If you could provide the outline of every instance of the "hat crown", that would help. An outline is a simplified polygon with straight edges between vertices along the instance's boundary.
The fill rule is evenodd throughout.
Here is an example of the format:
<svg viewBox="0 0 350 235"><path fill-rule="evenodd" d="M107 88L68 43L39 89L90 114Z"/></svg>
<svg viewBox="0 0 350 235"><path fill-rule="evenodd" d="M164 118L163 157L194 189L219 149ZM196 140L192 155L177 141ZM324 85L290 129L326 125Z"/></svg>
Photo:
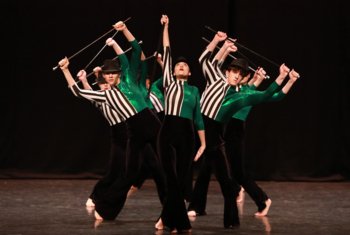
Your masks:
<svg viewBox="0 0 350 235"><path fill-rule="evenodd" d="M247 72L249 71L249 67L248 63L245 59L241 58L236 58L238 59L234 59L229 66L230 67L237 67L242 69Z"/></svg>
<svg viewBox="0 0 350 235"><path fill-rule="evenodd" d="M121 71L121 69L118 61L110 59L106 59L104 62L104 63L102 67L102 73L111 72L117 72Z"/></svg>

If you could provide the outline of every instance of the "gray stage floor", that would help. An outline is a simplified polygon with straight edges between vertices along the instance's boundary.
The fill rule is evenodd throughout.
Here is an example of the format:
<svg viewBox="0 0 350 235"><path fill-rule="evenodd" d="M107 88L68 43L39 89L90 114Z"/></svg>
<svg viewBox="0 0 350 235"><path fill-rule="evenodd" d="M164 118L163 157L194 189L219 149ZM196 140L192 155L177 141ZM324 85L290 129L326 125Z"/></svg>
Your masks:
<svg viewBox="0 0 350 235"><path fill-rule="evenodd" d="M129 198L122 212L115 221L104 222L96 225L93 215L88 212L85 207L85 202L96 180L0 180L0 235L7 235L34 234L87 235L92 234L96 235L139 234L168 234L168 231L155 231L154 224L160 212L161 208L156 193L155 186L152 180L147 180L143 187ZM192 234L240 234L244 235L259 234L281 234L285 235L322 234L343 235L350 234L350 186L349 182L308 183L304 182L258 182L261 187L268 193L272 200L272 205L268 217L260 218L254 218L256 207L246 193L244 203L240 205L241 227L231 230L223 229L222 215L223 209L223 197L216 181L211 181L208 198L207 215L198 217L192 222L193 229Z"/></svg>

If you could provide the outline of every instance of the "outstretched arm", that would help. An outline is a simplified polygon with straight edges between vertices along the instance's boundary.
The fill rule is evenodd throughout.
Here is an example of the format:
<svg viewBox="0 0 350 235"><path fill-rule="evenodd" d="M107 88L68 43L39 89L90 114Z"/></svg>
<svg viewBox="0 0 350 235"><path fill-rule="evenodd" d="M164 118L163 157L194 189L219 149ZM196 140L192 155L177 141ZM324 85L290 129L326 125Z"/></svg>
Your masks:
<svg viewBox="0 0 350 235"><path fill-rule="evenodd" d="M161 19L160 21L163 26L163 46L164 50L163 55L163 64L164 68L163 71L163 87L165 88L169 86L173 81L172 70L172 66L171 55L169 37L168 29L169 23L169 19L167 15L162 15Z"/></svg>
<svg viewBox="0 0 350 235"><path fill-rule="evenodd" d="M288 81L282 89L282 92L285 94L287 94L293 85L297 80L300 77L298 73L293 69L289 72L289 79Z"/></svg>
<svg viewBox="0 0 350 235"><path fill-rule="evenodd" d="M162 15L161 19L161 23L163 26L163 47L170 47L169 33L168 30L169 23L169 19L167 15Z"/></svg>
<svg viewBox="0 0 350 235"><path fill-rule="evenodd" d="M135 37L133 35L128 29L126 25L123 21L120 21L118 22L114 25L112 26L118 31L122 31L127 40L130 42L135 40Z"/></svg>
<svg viewBox="0 0 350 235"><path fill-rule="evenodd" d="M65 59L60 60L58 64L59 64L60 68L62 71L67 82L69 87L71 87L76 84L76 83L70 72L68 68L69 64L69 61L67 57L63 58Z"/></svg>
<svg viewBox="0 0 350 235"><path fill-rule="evenodd" d="M87 80L86 73L86 71L84 70L80 70L77 75L78 79L82 82L83 86L84 89L88 90L92 90L91 86L90 85Z"/></svg>

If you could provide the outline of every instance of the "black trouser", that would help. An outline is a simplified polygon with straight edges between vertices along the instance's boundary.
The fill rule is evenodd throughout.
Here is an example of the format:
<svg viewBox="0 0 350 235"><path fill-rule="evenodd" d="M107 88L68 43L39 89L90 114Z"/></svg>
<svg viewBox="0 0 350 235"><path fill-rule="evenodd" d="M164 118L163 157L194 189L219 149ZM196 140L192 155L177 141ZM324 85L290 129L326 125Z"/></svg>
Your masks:
<svg viewBox="0 0 350 235"><path fill-rule="evenodd" d="M129 138L126 157L122 167L122 174L116 179L103 196L98 198L95 202L95 210L105 219L115 219L122 209L125 203L128 192L131 186L135 183L143 161L141 158L142 154L141 153L145 148L145 146L149 144L153 149L156 149L157 136L160 128L160 122L152 112L148 109L144 109L144 110L135 115L127 120ZM158 154L154 154L154 167L151 171L158 172L156 182L160 200L163 202L166 188L164 174Z"/></svg>
<svg viewBox="0 0 350 235"><path fill-rule="evenodd" d="M202 157L202 160L193 192L193 199L189 206L188 210L194 210L200 214L206 213L205 212L207 197L208 187L212 171L214 171L216 177L220 185L222 193L224 197L224 227L228 227L238 225L239 221L237 205L235 199L239 193L240 187L235 180L231 176L231 171L229 163L227 159L223 136L224 134L224 125L203 115L203 118L205 125L207 149Z"/></svg>
<svg viewBox="0 0 350 235"><path fill-rule="evenodd" d="M187 215L186 206L184 200L184 194L187 183L189 171L194 157L194 136L193 121L191 120L175 116L166 115L159 136L159 150L166 177L168 189L161 216L163 225L171 229L171 230L175 229L179 232L190 229L191 225Z"/></svg>
<svg viewBox="0 0 350 235"><path fill-rule="evenodd" d="M115 125L111 126L110 158L107 171L105 175L97 182L92 191L90 197L93 201L100 196L104 194L117 178L121 176L122 172L122 167L124 164L125 157L128 140L127 125L124 121Z"/></svg>
<svg viewBox="0 0 350 235"><path fill-rule="evenodd" d="M246 174L244 164L244 150L245 128L245 122L234 118L232 118L228 124L226 128L225 136L224 136L226 143L226 150L228 158L232 168L232 174L237 181L241 185L256 204L258 208L258 211L262 211L266 206L265 201L269 198L266 194L256 183L251 177Z"/></svg>

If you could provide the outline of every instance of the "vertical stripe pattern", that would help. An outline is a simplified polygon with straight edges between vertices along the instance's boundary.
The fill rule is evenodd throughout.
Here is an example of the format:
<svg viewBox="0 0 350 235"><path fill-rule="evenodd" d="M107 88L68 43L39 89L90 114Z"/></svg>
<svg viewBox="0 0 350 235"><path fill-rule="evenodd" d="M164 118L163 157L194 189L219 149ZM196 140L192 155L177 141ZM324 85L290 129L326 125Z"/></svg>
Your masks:
<svg viewBox="0 0 350 235"><path fill-rule="evenodd" d="M220 108L230 86L226 81L225 75L209 61L212 53L206 49L200 57L199 61L202 69L203 74L207 81L205 90L202 95L201 100L201 113L210 118L215 119L220 109ZM218 66L218 64L215 65Z"/></svg>

